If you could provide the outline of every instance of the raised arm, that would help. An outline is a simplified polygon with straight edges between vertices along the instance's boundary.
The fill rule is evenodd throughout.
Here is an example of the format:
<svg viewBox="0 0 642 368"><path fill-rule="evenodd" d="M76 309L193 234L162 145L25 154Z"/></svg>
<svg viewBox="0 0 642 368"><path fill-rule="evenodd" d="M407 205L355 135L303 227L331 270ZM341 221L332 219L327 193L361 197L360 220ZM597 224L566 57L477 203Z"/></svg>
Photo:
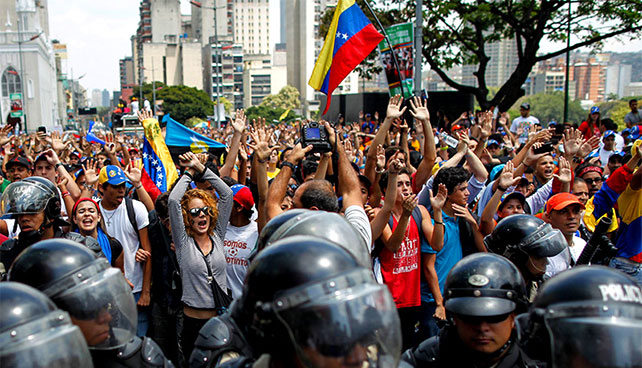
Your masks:
<svg viewBox="0 0 642 368"><path fill-rule="evenodd" d="M388 180L386 188L384 205L371 222L372 239L377 239L381 234L388 223L397 195L397 176L402 167L402 163L395 159L390 162L388 173ZM374 185L378 187L378 184Z"/></svg>
<svg viewBox="0 0 642 368"><path fill-rule="evenodd" d="M443 217L442 210L447 198L447 187L443 184L439 184L438 190L438 194L435 196L432 195L432 190L429 190L430 203L433 210L433 219L434 221L433 230L430 242L431 248L435 251L440 251L443 247L445 227L443 223Z"/></svg>
<svg viewBox="0 0 642 368"><path fill-rule="evenodd" d="M391 126L395 119L401 117L405 111L407 107L401 108L403 98L399 95L391 97L387 108L386 117L377 132L370 146L371 147L376 147L380 145L383 145ZM374 184L376 156L376 151L369 149L366 158L365 176Z"/></svg>
<svg viewBox="0 0 642 368"><path fill-rule="evenodd" d="M409 224L409 220L414 209L418 204L418 200L415 195L410 195L404 199L403 206L403 211L399 219L396 227L388 237L387 234L390 230L386 229L382 238L385 246L390 252L395 253L398 251L405 236L406 230Z"/></svg>
<svg viewBox="0 0 642 368"><path fill-rule="evenodd" d="M430 176L436 159L436 149L434 133L430 121L430 115L426 106L426 101L415 96L410 102L411 109L410 110L411 115L419 122L421 123L423 132L425 136L423 146L423 158L417 169L413 182L413 192L418 193L421 188L426 182Z"/></svg>
<svg viewBox="0 0 642 368"><path fill-rule="evenodd" d="M155 207L150 195L147 192L143 186L141 181L142 175L141 167L137 167L134 163L134 165L127 165L123 171L132 184L133 187L137 195L139 200L143 203L148 211L152 211Z"/></svg>
<svg viewBox="0 0 642 368"><path fill-rule="evenodd" d="M293 173L293 169L305 156L314 147L310 146L303 148L299 142L291 152L278 174L273 180L268 191L268 197L266 205L267 209L267 221L283 212L281 208L281 204L286 194L288 182Z"/></svg>
<svg viewBox="0 0 642 368"><path fill-rule="evenodd" d="M250 135L255 145L250 145L254 152L253 155L253 162L251 170L251 175L254 179L258 187L258 216L257 221L259 233L267 222L266 206L268 195L268 185L267 168L266 164L270 157L271 153L274 148L269 146L267 134L263 126L258 126L253 125Z"/></svg>
<svg viewBox="0 0 642 368"><path fill-rule="evenodd" d="M234 131L231 143L229 152L227 156L224 164L219 171L221 176L230 176L234 167L236 163L239 150L241 144L241 140L244 131L246 127L246 118L243 109L237 110L235 120L231 124Z"/></svg>
<svg viewBox="0 0 642 368"><path fill-rule="evenodd" d="M494 228L494 216L504 194L508 188L517 184L521 178L513 178L514 165L509 160L505 165L497 181L497 189L494 191L492 196L485 206L480 219L480 231L483 236L490 234Z"/></svg>
<svg viewBox="0 0 642 368"><path fill-rule="evenodd" d="M332 127L328 122L325 122L325 127L328 132L330 144L331 144L338 154L338 163L337 167L338 181L338 188L337 193L343 197L343 208L346 209L351 206L355 206L363 207L358 177L347 156L343 145L336 141L336 136Z"/></svg>

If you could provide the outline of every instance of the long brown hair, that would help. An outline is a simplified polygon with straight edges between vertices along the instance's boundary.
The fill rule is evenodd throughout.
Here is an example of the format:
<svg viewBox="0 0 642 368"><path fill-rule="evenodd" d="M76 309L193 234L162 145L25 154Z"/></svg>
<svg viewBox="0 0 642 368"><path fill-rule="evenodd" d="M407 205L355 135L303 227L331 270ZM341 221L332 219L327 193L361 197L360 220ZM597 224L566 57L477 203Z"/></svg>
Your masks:
<svg viewBox="0 0 642 368"><path fill-rule="evenodd" d="M207 213L210 217L210 223L207 231L208 235L212 235L217 221L218 214L217 203L209 193L200 189L190 189L185 193L180 202L184 223L186 233L191 237L195 235L191 227L191 220L192 218L188 211L188 205L191 200L195 198L201 199L209 209Z"/></svg>

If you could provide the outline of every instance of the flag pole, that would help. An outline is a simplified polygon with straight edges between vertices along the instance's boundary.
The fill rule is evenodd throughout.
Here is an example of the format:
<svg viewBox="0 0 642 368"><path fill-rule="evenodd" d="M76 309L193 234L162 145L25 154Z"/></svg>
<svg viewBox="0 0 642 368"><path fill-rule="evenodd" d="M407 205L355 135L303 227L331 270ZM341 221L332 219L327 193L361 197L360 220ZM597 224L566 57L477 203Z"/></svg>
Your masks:
<svg viewBox="0 0 642 368"><path fill-rule="evenodd" d="M398 74L398 78L400 86L401 91L401 95L403 98L404 89L402 83L400 70L395 53L393 47L385 30L372 8L367 0L363 0L366 6L375 20L380 30L383 35L385 40L389 47L396 70Z"/></svg>

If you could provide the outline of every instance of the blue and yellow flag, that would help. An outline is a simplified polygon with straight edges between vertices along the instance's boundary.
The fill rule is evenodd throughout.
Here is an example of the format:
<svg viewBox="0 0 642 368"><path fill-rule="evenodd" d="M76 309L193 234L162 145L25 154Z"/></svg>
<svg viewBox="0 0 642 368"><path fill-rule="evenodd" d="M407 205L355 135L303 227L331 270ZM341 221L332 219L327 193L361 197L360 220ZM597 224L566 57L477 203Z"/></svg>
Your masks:
<svg viewBox="0 0 642 368"><path fill-rule="evenodd" d="M162 134L158 121L154 118L143 120L143 125L145 129L145 136L142 155L144 168L154 183L162 193L168 190L178 178L178 173Z"/></svg>
<svg viewBox="0 0 642 368"><path fill-rule="evenodd" d="M166 135L165 142L175 163L179 163L178 156L189 151L197 153L209 152L218 155L225 151L226 145L198 133L174 120L167 113L163 118L163 122L166 123Z"/></svg>
<svg viewBox="0 0 642 368"><path fill-rule="evenodd" d="M353 71L384 38L382 34L378 32L354 0L339 0L335 10L333 18L320 54L308 83L314 89L327 95L326 107L323 114L327 112L330 105L332 92L345 78L349 73Z"/></svg>

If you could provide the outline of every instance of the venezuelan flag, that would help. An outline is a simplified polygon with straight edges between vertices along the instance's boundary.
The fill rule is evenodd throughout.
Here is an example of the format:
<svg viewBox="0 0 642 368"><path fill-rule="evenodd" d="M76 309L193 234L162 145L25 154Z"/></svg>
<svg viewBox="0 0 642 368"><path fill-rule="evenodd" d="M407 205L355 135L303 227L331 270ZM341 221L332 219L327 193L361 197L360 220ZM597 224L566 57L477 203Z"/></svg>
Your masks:
<svg viewBox="0 0 642 368"><path fill-rule="evenodd" d="M143 125L145 129L145 136L142 155L145 170L158 189L162 192L167 191L178 178L178 174L176 168L162 134L158 121L154 118L143 120Z"/></svg>
<svg viewBox="0 0 642 368"><path fill-rule="evenodd" d="M359 7L355 0L339 0L321 52L308 83L314 89L327 95L327 102L323 115L327 112L330 105L332 92L345 78L384 38L382 34L378 32Z"/></svg>

